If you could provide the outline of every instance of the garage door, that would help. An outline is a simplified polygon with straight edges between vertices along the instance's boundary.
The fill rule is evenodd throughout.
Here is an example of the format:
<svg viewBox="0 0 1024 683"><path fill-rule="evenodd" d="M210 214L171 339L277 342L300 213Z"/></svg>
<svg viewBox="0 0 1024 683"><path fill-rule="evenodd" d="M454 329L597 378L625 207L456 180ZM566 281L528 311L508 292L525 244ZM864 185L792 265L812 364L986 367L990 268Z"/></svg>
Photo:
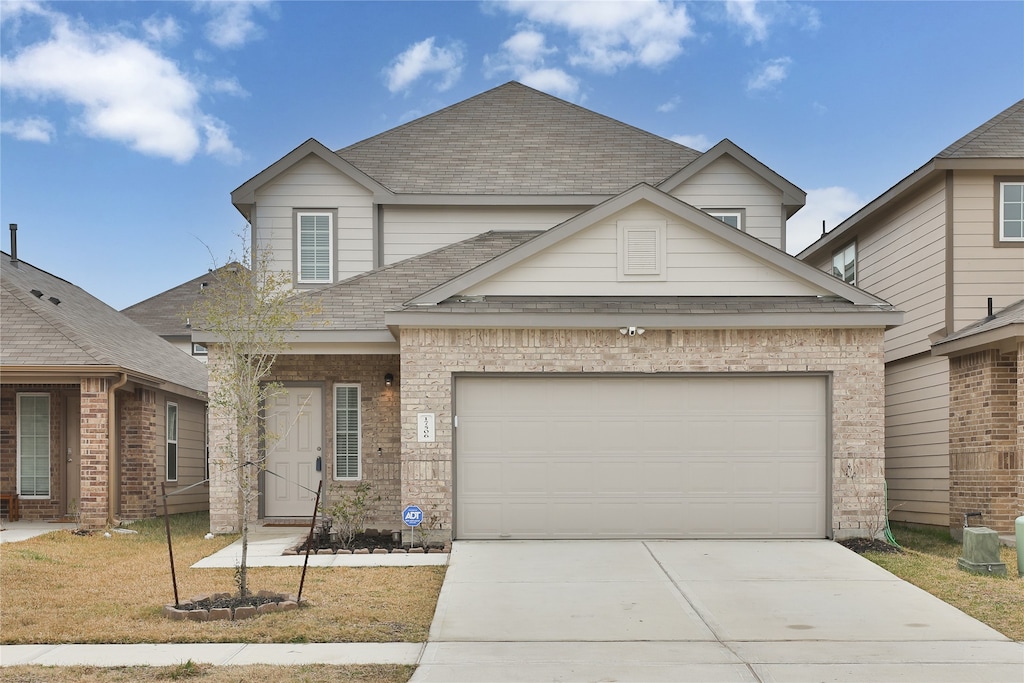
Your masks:
<svg viewBox="0 0 1024 683"><path fill-rule="evenodd" d="M574 376L518 377L462 377L456 380L456 539L727 538L823 538L826 534L826 468L826 379L820 376L616 377Z"/></svg>

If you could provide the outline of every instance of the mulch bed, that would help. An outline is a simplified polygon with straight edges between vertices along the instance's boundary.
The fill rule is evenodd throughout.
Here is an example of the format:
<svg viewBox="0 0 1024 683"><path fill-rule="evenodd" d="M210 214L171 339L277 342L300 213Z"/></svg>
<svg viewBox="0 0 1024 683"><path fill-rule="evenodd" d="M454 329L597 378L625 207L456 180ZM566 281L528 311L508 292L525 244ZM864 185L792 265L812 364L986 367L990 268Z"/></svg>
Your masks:
<svg viewBox="0 0 1024 683"><path fill-rule="evenodd" d="M867 552L892 553L896 554L903 553L902 549L898 547L881 540L865 538L849 538L838 541L839 544L859 554Z"/></svg>
<svg viewBox="0 0 1024 683"><path fill-rule="evenodd" d="M389 553L398 550L410 550L410 545L402 542L400 533L396 541L395 534L388 530L382 531L368 529L364 532L356 535L353 541L347 548L349 550L356 550L365 549L371 553L379 549ZM315 553L320 550L328 550L335 552L346 548L340 541L324 538L322 534L314 533L313 543L310 552ZM445 546L439 543L427 543L417 542L413 547L422 548L426 551L433 550L443 550ZM295 549L298 554L305 554L308 544L305 541Z"/></svg>

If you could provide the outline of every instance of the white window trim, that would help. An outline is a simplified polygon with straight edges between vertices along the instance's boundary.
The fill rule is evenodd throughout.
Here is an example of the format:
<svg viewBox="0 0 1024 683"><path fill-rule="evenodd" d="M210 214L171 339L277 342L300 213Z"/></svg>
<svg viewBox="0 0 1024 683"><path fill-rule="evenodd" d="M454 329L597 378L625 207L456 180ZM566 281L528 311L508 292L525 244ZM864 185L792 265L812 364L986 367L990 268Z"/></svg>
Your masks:
<svg viewBox="0 0 1024 683"><path fill-rule="evenodd" d="M845 273L841 276L836 274L835 261L837 256L844 255L843 261L845 270L845 255L848 250L853 249L853 281L847 283L856 287L859 277L859 256L856 241L851 241L832 253L832 258L830 264L830 271L833 276L846 283Z"/></svg>
<svg viewBox="0 0 1024 683"><path fill-rule="evenodd" d="M734 209L730 210L720 209L705 209L705 212L717 219L720 220L725 216L735 217L737 224L734 228L741 231L745 231L743 211Z"/></svg>
<svg viewBox="0 0 1024 683"><path fill-rule="evenodd" d="M334 281L335 261L334 245L335 237L335 215L333 211L325 210L323 211L297 211L295 229L295 259L296 283L301 284L311 285L318 284L329 284ZM306 279L302 277L301 220L303 216L328 216L328 274L326 279Z"/></svg>
<svg viewBox="0 0 1024 683"><path fill-rule="evenodd" d="M335 481L358 481L362 479L362 417L361 388L360 384L344 383L334 384L333 391L333 416L334 424L332 430L334 445L334 459L332 476ZM340 455L338 451L337 425L338 405L338 390L342 388L354 388L356 392L356 469L357 473L355 477L346 477L338 476L338 460Z"/></svg>
<svg viewBox="0 0 1024 683"><path fill-rule="evenodd" d="M208 350L206 345L196 342L192 342L192 356L208 356Z"/></svg>
<svg viewBox="0 0 1024 683"><path fill-rule="evenodd" d="M617 224L617 248L618 252L617 267L617 280L625 282L632 281L667 281L667 221L651 220L619 220ZM630 240L630 236L635 233L651 231L655 233L654 245L655 253L654 265L649 269L639 271L630 268L628 256Z"/></svg>
<svg viewBox="0 0 1024 683"><path fill-rule="evenodd" d="M165 435L166 439L165 448L165 481L177 482L180 468L180 450L179 445L180 423L181 414L177 403L169 402L166 404L165 417ZM174 445L175 456L174 457L174 478L170 477L170 445ZM175 414L174 426L175 430L173 438L169 432L171 422L170 417L170 412L173 407Z"/></svg>
<svg viewBox="0 0 1024 683"><path fill-rule="evenodd" d="M1024 236L1020 237L1007 237L1005 230L1005 224L1004 220L1006 200L1005 199L1005 188L1008 186L1021 186L1024 191L1024 181L1000 181L999 186L998 205L999 209L998 230L999 242L1010 243L1024 242Z"/></svg>
<svg viewBox="0 0 1024 683"><path fill-rule="evenodd" d="M52 493L52 445L51 441L52 421L52 401L49 393L43 392L25 392L16 394L16 488L19 498L30 500L50 500ZM22 397L47 397L48 417L47 440L48 445L47 482L47 494L23 494L21 488L22 453L21 448L21 418L22 408L21 401Z"/></svg>

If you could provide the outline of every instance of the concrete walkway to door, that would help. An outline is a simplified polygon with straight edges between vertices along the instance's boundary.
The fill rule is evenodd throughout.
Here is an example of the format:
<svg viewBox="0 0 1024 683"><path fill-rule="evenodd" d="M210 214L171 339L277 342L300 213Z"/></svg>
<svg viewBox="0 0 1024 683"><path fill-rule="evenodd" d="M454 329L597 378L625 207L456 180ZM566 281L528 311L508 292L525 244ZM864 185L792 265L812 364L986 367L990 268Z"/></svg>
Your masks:
<svg viewBox="0 0 1024 683"><path fill-rule="evenodd" d="M838 681L1019 682L1024 679L1024 644L1012 642L994 630L831 541L500 541L455 543L428 642L412 682L559 681Z"/></svg>

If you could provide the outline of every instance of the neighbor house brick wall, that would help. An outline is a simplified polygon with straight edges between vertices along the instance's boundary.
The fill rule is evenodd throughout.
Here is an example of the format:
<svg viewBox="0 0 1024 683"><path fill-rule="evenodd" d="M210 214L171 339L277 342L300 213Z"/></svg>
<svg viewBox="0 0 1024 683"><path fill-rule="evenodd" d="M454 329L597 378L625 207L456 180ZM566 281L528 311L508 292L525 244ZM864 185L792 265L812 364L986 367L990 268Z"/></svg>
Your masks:
<svg viewBox="0 0 1024 683"><path fill-rule="evenodd" d="M156 516L159 493L157 488L155 459L157 436L157 392L151 389L137 388L132 394L124 393L119 394L121 415L121 467L120 516L125 519L142 519Z"/></svg>
<svg viewBox="0 0 1024 683"><path fill-rule="evenodd" d="M679 330L650 330L642 336L627 337L614 330L467 329L402 328L401 335L402 369L402 501L422 506L427 515L436 514L445 528L451 530L453 509L452 422L453 375L457 373L701 373L760 372L827 373L831 375L832 420L831 424L832 530L835 537L864 536L880 533L884 517L884 388L883 329ZM416 413L435 413L435 442L419 443L416 437Z"/></svg>
<svg viewBox="0 0 1024 683"><path fill-rule="evenodd" d="M109 516L108 503L109 499L108 482L108 449L109 439L108 426L109 420L107 395L112 380L104 378L86 378L81 381L81 492L79 505L80 525L86 528L96 528L105 526Z"/></svg>
<svg viewBox="0 0 1024 683"><path fill-rule="evenodd" d="M992 349L950 358L950 529L958 538L964 525L964 513L981 512L981 519L972 518L971 523L983 525L1004 534L1013 534L1015 518L1021 514L1022 490L1024 483L1024 455L1021 436L1021 358L1022 345L1008 354Z"/></svg>

